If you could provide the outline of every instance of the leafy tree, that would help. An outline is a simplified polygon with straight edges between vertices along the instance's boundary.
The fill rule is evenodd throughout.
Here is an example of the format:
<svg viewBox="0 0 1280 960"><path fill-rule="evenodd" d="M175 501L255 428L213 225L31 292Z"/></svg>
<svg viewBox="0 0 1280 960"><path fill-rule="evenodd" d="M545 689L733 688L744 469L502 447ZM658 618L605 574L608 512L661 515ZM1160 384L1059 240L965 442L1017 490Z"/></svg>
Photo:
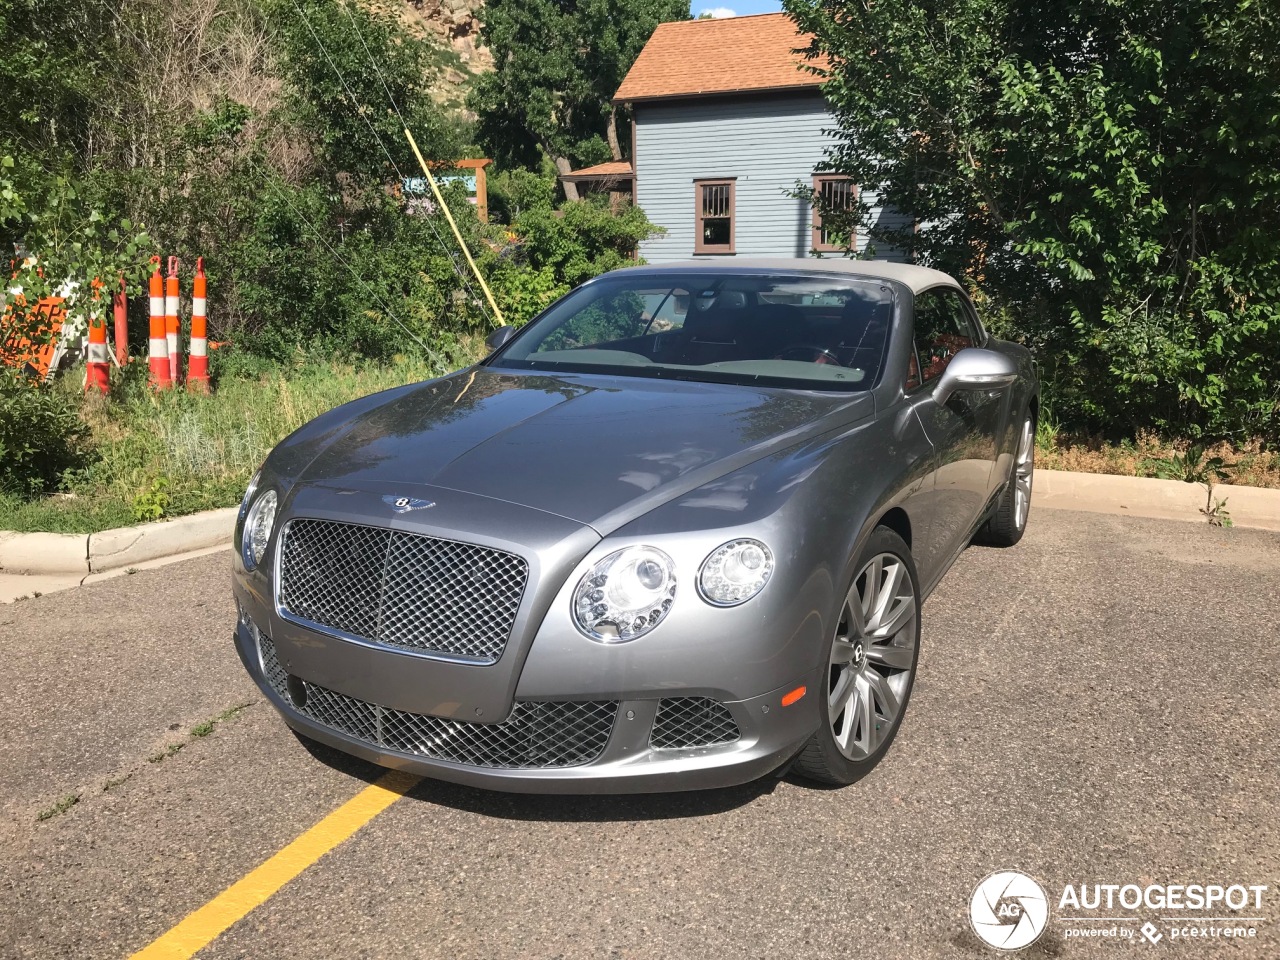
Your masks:
<svg viewBox="0 0 1280 960"><path fill-rule="evenodd" d="M618 111L611 99L658 22L689 19L687 0L491 0L486 4L482 36L494 56L496 70L480 77L470 103L479 116L478 137L492 156L504 163L537 168L540 150L552 159L560 175L578 166L623 159ZM575 186L564 184L569 200L579 199Z"/></svg>
<svg viewBox="0 0 1280 960"><path fill-rule="evenodd" d="M1280 7L1248 0L1188 0L1175 6L1130 0L889 0L846 4L819 0L784 0L784 6L815 39L810 52L826 55L830 77L825 90L844 136L829 160L863 186L864 205L851 216L875 242L904 247L926 262L967 276L997 326L1038 346L1058 415L1107 430L1150 425L1188 435L1280 435L1280 45ZM871 195L915 216L920 232L882 230L869 221L866 201Z"/></svg>
<svg viewBox="0 0 1280 960"><path fill-rule="evenodd" d="M431 83L441 71L441 52L435 44L412 37L388 14L378 13L350 0L269 0L269 10L281 59L281 71L289 89L287 101L293 121L305 132L328 173L346 173L364 182L387 183L398 180L397 171L407 177L421 174L402 130L409 125L426 159L451 160L458 156L463 139L460 128L431 98Z"/></svg>
<svg viewBox="0 0 1280 960"><path fill-rule="evenodd" d="M0 108L0 263L6 267L4 286L20 287L27 302L76 288L87 291L95 276L111 284L120 272L140 280L139 258L150 242L145 233L115 215L102 184L92 171L93 123L102 84L111 82L117 51L109 37L97 38L108 26L107 8L74 0L0 0ZM21 248L39 259L35 262L13 259L13 270L8 269L13 252ZM24 319L20 304L10 307L8 323L15 324Z"/></svg>

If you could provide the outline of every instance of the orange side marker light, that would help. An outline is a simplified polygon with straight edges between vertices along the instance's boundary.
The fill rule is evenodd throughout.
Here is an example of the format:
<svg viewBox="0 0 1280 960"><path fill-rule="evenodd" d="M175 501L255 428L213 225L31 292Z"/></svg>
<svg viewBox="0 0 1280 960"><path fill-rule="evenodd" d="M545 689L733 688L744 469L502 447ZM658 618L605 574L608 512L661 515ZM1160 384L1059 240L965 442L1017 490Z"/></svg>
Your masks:
<svg viewBox="0 0 1280 960"><path fill-rule="evenodd" d="M785 694L781 699L781 706L786 707L794 704L804 697L807 691L807 686L800 686Z"/></svg>

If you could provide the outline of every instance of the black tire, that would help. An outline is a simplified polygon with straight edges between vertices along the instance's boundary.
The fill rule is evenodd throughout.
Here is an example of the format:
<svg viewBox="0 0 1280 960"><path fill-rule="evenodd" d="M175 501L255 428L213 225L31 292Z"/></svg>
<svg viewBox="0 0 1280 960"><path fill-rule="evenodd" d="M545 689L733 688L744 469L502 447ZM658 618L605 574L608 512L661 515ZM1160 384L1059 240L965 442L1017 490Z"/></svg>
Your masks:
<svg viewBox="0 0 1280 960"><path fill-rule="evenodd" d="M896 532L881 526L872 533L854 566L853 579L840 602L835 626L824 647L824 659L830 665L826 684L821 692L820 725L794 762L793 771L805 778L822 784L842 786L856 782L872 770L892 744L908 707L919 654L920 626L920 591L917 571L908 546ZM889 587L890 576L906 577L915 606L908 622L878 640L875 630L865 630L858 638L867 642L861 662L861 672L849 673L851 683L875 670L883 681L868 680L867 686L855 688L854 698L859 698L858 690L872 689L861 709L870 715L868 728L856 727L846 739L857 739L856 730L864 728L871 746L863 751L858 745L843 749L838 742L836 726L839 721L854 728L853 716L846 717L844 711L853 710L852 702L836 717L832 718L832 701L842 679L856 661L839 665L835 664L837 640L847 645L858 630L850 630L849 604L854 595L864 596L869 565L887 555L901 564L901 574L883 573L880 590ZM892 691L898 707L891 720L886 720L879 711L885 691ZM899 596L900 587L896 587L886 606L887 611Z"/></svg>
<svg viewBox="0 0 1280 960"><path fill-rule="evenodd" d="M1029 517L1031 489L1034 476L1035 424L1033 414L1029 411L1024 414L1019 433L1019 439L1010 476L993 513L980 530L977 539L980 544L999 547L1010 547L1017 544L1023 537ZM1026 495L1025 510L1021 508L1018 495L1020 490Z"/></svg>

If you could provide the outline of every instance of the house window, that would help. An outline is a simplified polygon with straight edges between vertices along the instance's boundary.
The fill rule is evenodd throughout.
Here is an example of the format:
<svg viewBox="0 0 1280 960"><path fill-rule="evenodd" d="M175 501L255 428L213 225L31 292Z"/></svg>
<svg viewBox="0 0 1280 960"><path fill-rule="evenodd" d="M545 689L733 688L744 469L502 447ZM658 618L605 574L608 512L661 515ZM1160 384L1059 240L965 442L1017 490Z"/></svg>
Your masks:
<svg viewBox="0 0 1280 960"><path fill-rule="evenodd" d="M812 248L821 252L833 252L855 247L856 236L852 232L847 236L833 229L829 231L823 224L823 211L846 211L853 210L859 197L856 185L846 177L837 175L816 175L813 179L813 188L819 203L814 207L812 222Z"/></svg>
<svg viewBox="0 0 1280 960"><path fill-rule="evenodd" d="M696 219L695 254L730 254L734 252L735 203L735 181L731 179L695 180Z"/></svg>

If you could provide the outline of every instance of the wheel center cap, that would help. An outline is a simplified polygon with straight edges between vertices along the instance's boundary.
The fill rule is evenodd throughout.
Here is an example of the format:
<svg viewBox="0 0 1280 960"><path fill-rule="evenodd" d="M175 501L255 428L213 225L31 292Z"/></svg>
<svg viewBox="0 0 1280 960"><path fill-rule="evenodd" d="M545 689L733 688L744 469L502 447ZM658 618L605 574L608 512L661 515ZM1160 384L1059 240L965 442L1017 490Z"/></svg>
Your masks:
<svg viewBox="0 0 1280 960"><path fill-rule="evenodd" d="M852 659L852 665L857 668L861 667L865 660L865 649L862 641L858 641L854 643Z"/></svg>

